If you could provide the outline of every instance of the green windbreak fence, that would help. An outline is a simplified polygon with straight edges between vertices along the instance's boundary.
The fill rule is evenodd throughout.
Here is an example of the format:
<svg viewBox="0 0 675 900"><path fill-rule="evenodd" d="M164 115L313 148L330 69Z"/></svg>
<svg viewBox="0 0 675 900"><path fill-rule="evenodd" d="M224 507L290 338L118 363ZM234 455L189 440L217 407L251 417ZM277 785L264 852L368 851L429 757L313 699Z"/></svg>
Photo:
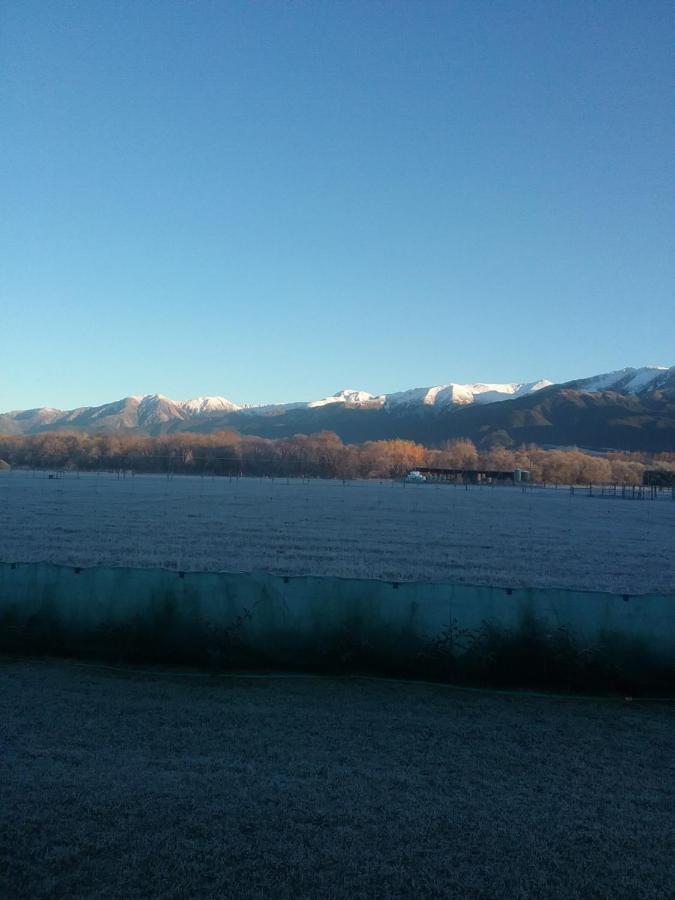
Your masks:
<svg viewBox="0 0 675 900"><path fill-rule="evenodd" d="M675 595L629 595L549 589L503 588L442 583L392 582L322 577L283 577L264 574L182 573L160 569L120 568L77 568L47 564L0 564L0 651L58 653L121 660L205 665L223 669L240 667L375 671L472 682L633 691L675 692Z"/></svg>

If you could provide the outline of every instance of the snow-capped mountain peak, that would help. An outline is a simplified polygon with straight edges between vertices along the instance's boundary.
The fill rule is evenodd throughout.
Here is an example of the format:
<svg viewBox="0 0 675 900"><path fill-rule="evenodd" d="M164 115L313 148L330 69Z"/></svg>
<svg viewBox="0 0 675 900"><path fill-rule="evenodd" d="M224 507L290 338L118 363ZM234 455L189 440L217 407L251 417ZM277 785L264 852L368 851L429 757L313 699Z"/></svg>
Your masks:
<svg viewBox="0 0 675 900"><path fill-rule="evenodd" d="M199 397L184 401L177 401L158 393L129 399L138 401L138 412L139 420L152 423L166 422L172 419L190 418L194 416L199 416L215 414L225 414L239 410L238 406L225 398L217 396L213 397L207 396Z"/></svg>
<svg viewBox="0 0 675 900"><path fill-rule="evenodd" d="M388 395L385 404L390 407L405 405L418 405L442 407L475 403L490 403L526 395L550 386L552 382L542 379L536 382L524 383L477 383L467 384L451 383L425 388L418 388Z"/></svg>
<svg viewBox="0 0 675 900"><path fill-rule="evenodd" d="M349 410L349 433L360 433L355 424L360 411L370 411L371 415L363 417L365 423L374 422L373 413L381 411L377 433L393 433L422 417L444 423L445 432L449 431L449 417L468 406L481 406L524 398L546 389L584 394L610 392L639 400L649 397L656 403L675 403L675 367L647 366L638 368L626 368L555 385L549 381L497 383L447 383L401 391L387 395L349 388L316 400L261 406L240 406L221 396L202 396L182 401L173 400L161 394L134 395L97 406L83 406L65 411L50 407L21 410L0 414L0 434L21 435L64 429L106 432L134 432L148 434L195 430L204 431L226 427L244 432L280 434L286 429L294 433L311 433L316 430L340 428L344 417L341 412Z"/></svg>
<svg viewBox="0 0 675 900"><path fill-rule="evenodd" d="M341 403L351 406L360 406L380 402L384 402L384 397L378 397L366 391L350 389L344 389L328 397L313 401L307 402L307 408L314 408L331 404L336 404Z"/></svg>
<svg viewBox="0 0 675 900"><path fill-rule="evenodd" d="M205 396L195 398L185 401L180 401L179 406L188 413L196 415L202 415L216 413L226 413L238 410L240 407L231 401L221 396Z"/></svg>
<svg viewBox="0 0 675 900"><path fill-rule="evenodd" d="M625 368L569 383L576 388L585 392L616 391L627 394L637 395L650 390L655 390L669 378L673 370L662 366L648 366L637 368Z"/></svg>

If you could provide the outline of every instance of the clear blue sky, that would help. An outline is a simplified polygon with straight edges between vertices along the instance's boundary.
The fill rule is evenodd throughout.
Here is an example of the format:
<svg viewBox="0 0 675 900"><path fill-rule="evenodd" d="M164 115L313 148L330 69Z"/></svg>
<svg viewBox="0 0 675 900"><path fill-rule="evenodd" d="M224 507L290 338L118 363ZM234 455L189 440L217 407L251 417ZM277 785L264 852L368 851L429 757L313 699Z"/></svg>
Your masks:
<svg viewBox="0 0 675 900"><path fill-rule="evenodd" d="M161 392L177 398L219 393L241 403L306 399L351 387L380 392L448 381L566 379L630 365L675 363L675 320L673 238L672 14L670 2L559 2L394 2L260 2L4 0L0 13L0 362L0 409L101 403L132 393Z"/></svg>

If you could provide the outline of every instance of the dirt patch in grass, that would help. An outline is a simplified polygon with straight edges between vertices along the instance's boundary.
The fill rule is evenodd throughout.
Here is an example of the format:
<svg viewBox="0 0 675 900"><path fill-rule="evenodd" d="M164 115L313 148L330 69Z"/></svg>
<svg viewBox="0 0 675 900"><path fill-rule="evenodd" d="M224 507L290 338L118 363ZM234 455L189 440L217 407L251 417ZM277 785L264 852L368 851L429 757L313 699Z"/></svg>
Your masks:
<svg viewBox="0 0 675 900"><path fill-rule="evenodd" d="M212 677L155 670L129 672L58 661L6 660L0 658L0 895L4 897L230 897L234 898L571 897L671 898L673 885L675 709L673 704L515 696L455 690L439 686L358 679Z"/></svg>

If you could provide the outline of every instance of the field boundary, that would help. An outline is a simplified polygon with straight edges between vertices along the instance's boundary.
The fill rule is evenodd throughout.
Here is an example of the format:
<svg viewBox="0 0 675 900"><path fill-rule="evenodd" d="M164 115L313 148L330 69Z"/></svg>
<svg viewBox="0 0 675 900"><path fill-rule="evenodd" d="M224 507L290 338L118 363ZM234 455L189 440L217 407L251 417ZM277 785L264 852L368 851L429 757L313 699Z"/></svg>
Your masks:
<svg viewBox="0 0 675 900"><path fill-rule="evenodd" d="M439 582L404 582L313 576L281 576L258 573L202 573L127 567L77 567L38 563L0 563L0 651L33 652L120 661L199 665L217 671L255 668L339 672L352 671L485 685L619 691L624 694L675 693L675 594L637 595L555 589L503 588Z"/></svg>

